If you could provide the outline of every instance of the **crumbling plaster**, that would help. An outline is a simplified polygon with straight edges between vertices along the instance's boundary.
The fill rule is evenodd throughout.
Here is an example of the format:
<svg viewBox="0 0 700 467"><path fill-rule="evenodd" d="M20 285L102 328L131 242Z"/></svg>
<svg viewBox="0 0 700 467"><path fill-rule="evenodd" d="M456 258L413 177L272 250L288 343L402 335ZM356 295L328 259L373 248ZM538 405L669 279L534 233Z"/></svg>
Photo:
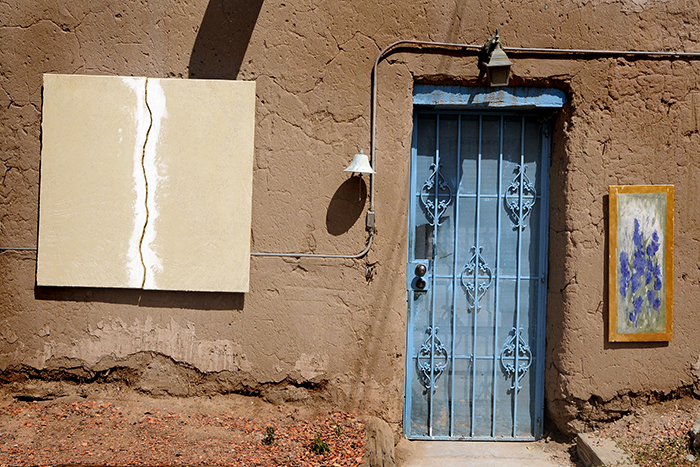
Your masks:
<svg viewBox="0 0 700 467"><path fill-rule="evenodd" d="M470 2L409 0L385 3L304 0L247 2L240 0L29 2L4 0L0 6L0 246L35 246L37 233L42 73L65 73L257 80L252 251L360 252L366 237L362 215L342 232L328 226L338 215L330 206L357 212L356 189L341 171L359 148L369 151L371 66L380 49L400 38L481 44L497 27L506 46L698 51L700 5L695 1L656 1ZM586 59L515 59L513 84L555 86L566 90L569 102L555 120L551 176L550 263L547 328L546 393L548 412L563 430L575 430L629 407L629 395L667 394L693 384L692 366L700 353L694 305L700 298L699 172L696 154L700 148L700 100L697 61ZM161 383L180 396L193 393L176 387L196 372L246 384L210 386L225 391L288 384L313 386L337 404L381 415L396 428L401 423L405 334L405 268L408 162L411 132L411 88L414 81L473 84L478 77L474 59L434 55L395 54L380 65L378 87L377 237L367 258L359 261L252 257L250 294L197 294L81 289L35 289L35 253L15 250L0 253L0 366L6 379L34 369L75 366L94 372L130 364L158 371L168 358L187 368L188 376ZM606 339L606 196L608 184L670 183L676 185L676 230L674 340L667 344L607 344Z"/></svg>

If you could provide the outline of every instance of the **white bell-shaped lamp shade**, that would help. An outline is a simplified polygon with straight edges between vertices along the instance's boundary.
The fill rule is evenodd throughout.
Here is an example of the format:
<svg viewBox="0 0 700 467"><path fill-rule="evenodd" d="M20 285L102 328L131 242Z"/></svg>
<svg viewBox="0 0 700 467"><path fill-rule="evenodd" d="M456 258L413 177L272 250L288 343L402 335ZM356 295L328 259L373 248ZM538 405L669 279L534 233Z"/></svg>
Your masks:
<svg viewBox="0 0 700 467"><path fill-rule="evenodd" d="M375 174L376 173L372 168L369 162L369 157L360 150L359 154L355 154L352 162L344 171L346 172Z"/></svg>

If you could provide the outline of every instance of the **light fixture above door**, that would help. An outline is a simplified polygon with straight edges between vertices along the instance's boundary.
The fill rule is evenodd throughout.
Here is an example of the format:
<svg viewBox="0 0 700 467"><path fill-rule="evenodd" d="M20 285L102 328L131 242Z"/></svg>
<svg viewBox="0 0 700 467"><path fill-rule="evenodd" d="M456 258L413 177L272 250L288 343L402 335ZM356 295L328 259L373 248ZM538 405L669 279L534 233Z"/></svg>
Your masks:
<svg viewBox="0 0 700 467"><path fill-rule="evenodd" d="M479 55L479 67L486 70L487 78L490 87L507 86L509 82L510 68L513 64L509 59L503 48L498 33L497 29L495 35L489 38L484 45Z"/></svg>

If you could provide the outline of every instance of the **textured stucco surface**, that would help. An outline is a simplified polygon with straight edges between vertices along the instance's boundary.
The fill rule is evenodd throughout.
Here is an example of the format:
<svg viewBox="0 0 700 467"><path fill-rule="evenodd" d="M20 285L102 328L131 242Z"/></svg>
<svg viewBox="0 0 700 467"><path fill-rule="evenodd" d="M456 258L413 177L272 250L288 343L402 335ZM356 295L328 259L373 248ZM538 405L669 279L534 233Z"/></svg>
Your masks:
<svg viewBox="0 0 700 467"><path fill-rule="evenodd" d="M700 51L700 6L697 1L655 1L469 2L408 0L390 3L320 1L160 0L145 2L65 2L8 0L0 3L0 221L0 246L36 246L42 73L63 73L256 80L257 89L252 232L252 251L360 252L365 240L360 188L342 172L356 151L369 148L371 67L380 49L401 38L480 44L498 27L505 46ZM251 258L250 293L244 295L97 289L35 288L35 253L19 251L0 252L0 366L7 378L35 370L71 368L71 374L89 374L113 367L127 367L165 377L150 379L178 389L197 371L215 378L198 380L218 390L250 390L288 384L314 387L338 405L380 416L397 428L401 422L405 344L405 285L407 188L412 121L411 89L415 81L437 84L480 84L474 57L396 53L380 65L377 127L377 238L366 260ZM634 397L652 393L668 394L695 383L691 367L700 354L695 303L700 299L700 206L696 201L700 186L700 119L699 60L514 58L512 84L561 87L569 101L554 123L551 191L546 373L547 411L568 432L627 409ZM674 339L669 344L608 344L606 340L606 195L610 184L674 184L676 192ZM180 362L181 373L167 371L167 361Z"/></svg>

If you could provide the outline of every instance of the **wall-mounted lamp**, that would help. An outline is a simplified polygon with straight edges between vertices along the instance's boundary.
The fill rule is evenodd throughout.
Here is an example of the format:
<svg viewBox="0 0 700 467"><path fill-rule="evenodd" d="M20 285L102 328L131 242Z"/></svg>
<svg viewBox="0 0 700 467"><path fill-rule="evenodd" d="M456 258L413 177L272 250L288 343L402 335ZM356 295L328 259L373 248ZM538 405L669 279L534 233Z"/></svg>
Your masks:
<svg viewBox="0 0 700 467"><path fill-rule="evenodd" d="M346 172L359 173L360 175L364 173L372 174L376 173L370 165L368 155L364 154L362 150L357 154L355 154L352 162L344 171Z"/></svg>
<svg viewBox="0 0 700 467"><path fill-rule="evenodd" d="M487 78L490 87L504 86L508 86L510 72L510 68L513 64L508 58L502 47L498 33L496 29L496 34L488 39L482 48L479 57L479 66L486 70Z"/></svg>

